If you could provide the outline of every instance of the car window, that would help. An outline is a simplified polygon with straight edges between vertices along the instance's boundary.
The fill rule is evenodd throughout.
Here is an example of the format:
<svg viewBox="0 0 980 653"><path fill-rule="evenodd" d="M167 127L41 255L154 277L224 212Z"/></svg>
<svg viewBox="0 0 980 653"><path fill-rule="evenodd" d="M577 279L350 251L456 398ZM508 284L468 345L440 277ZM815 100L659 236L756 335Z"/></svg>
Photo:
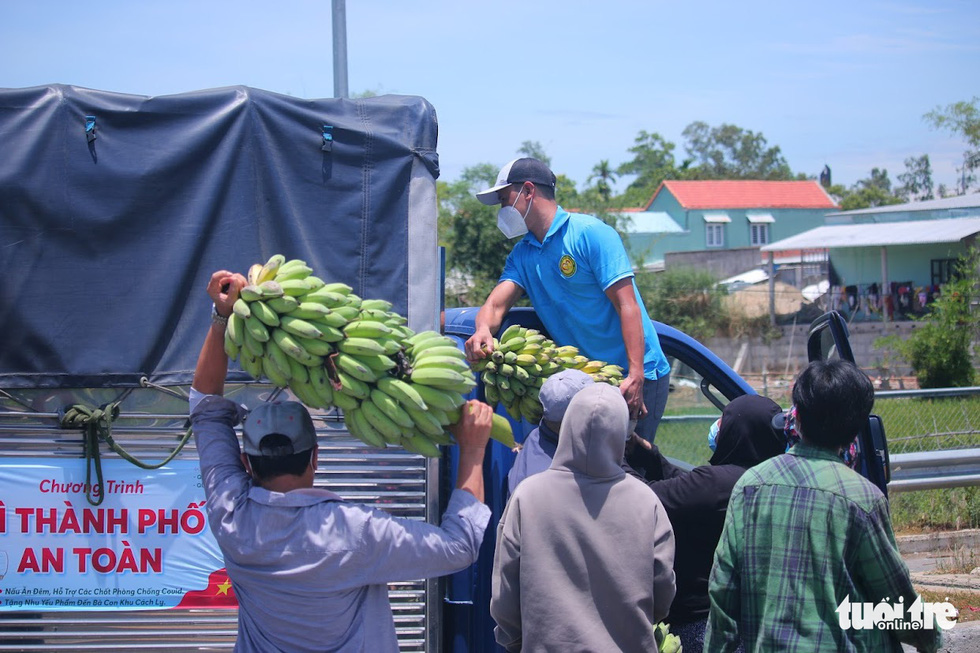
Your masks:
<svg viewBox="0 0 980 653"><path fill-rule="evenodd" d="M707 464L711 454L707 441L708 432L712 423L720 417L722 408L729 401L717 392L698 371L674 357L668 356L672 369L670 380L670 390L663 420L660 424L654 441L665 456L691 467ZM716 400L711 401L703 388ZM717 406L715 401L721 403L722 407Z"/></svg>
<svg viewBox="0 0 980 653"><path fill-rule="evenodd" d="M825 360L827 361L840 359L840 353L834 340L832 332L828 327L820 331L818 335L819 352L820 352L819 360Z"/></svg>
<svg viewBox="0 0 980 653"><path fill-rule="evenodd" d="M849 335L846 323L837 312L828 312L815 320L811 323L807 347L809 361L843 359L851 362L855 362L849 341Z"/></svg>

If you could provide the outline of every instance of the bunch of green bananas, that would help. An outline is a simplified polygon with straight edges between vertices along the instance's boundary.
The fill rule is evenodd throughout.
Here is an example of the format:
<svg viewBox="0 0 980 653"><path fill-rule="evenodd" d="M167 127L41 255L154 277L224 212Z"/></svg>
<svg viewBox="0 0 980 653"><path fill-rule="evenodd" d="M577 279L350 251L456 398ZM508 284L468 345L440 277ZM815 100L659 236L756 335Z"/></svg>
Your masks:
<svg viewBox="0 0 980 653"><path fill-rule="evenodd" d="M359 298L346 283L328 283L316 276L306 262L276 254L264 264L253 264L226 326L224 345L226 353L256 380L263 377L276 386L289 389L301 402L312 408L341 408L349 432L371 447L383 448L393 444L428 457L440 456L439 446L455 442L447 427L457 421L466 395L477 383L463 353L451 339L433 331L413 332L387 300ZM511 447L515 446L510 423L496 415L491 436Z"/></svg>
<svg viewBox="0 0 980 653"><path fill-rule="evenodd" d="M542 416L542 408L539 398L539 389L546 378L564 369L578 369L588 374L596 381L618 386L623 378L623 370L620 366L597 360L592 360L581 354L577 348L571 345L559 346L535 329L512 324L494 340L493 349L489 356L473 364L473 369L481 373L487 402L493 406L502 403L510 415L517 419L525 419L533 424L539 422Z"/></svg>
<svg viewBox="0 0 980 653"><path fill-rule="evenodd" d="M676 635L669 632L670 626L664 622L660 622L655 627L654 634L659 653L682 653L683 649L680 638Z"/></svg>

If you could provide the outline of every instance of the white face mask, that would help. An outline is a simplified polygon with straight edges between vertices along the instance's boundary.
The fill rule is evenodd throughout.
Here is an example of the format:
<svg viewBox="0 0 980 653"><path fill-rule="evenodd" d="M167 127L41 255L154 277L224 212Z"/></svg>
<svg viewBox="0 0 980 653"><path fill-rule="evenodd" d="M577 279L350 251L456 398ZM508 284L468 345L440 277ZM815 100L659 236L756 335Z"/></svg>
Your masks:
<svg viewBox="0 0 980 653"><path fill-rule="evenodd" d="M523 217L515 207L516 203L520 196L520 192L513 205L502 207L498 210L497 217L497 226L507 239L512 239L522 236L528 232L528 229L525 221L531 207L531 200L529 200L527 210Z"/></svg>

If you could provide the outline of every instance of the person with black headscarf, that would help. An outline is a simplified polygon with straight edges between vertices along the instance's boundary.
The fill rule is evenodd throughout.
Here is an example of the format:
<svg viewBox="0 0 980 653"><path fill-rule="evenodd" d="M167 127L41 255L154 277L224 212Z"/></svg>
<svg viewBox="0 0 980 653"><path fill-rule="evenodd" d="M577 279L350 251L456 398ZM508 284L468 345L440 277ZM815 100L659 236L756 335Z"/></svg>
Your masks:
<svg viewBox="0 0 980 653"><path fill-rule="evenodd" d="M717 435L709 436L709 446L715 445L708 465L696 467L687 471L669 462L655 445L649 445L634 436L627 458L628 465L642 474L665 508L674 530L676 548L674 563L677 591L666 620L671 632L680 636L685 653L701 653L709 610L708 581L714 554L724 523L731 492L736 482L748 468L786 451L786 437L772 425L773 416L783 411L774 401L760 395L743 395L730 402L724 410L718 424Z"/></svg>

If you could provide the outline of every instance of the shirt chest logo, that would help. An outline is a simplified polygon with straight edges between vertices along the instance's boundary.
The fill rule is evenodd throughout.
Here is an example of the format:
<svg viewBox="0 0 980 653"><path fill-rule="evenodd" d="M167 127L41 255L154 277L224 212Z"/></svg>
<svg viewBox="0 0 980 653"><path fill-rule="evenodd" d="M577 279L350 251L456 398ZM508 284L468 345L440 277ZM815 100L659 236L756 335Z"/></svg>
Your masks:
<svg viewBox="0 0 980 653"><path fill-rule="evenodd" d="M577 272L577 265L575 261L571 256L566 254L561 257L558 264L559 269L562 275L566 278L572 277Z"/></svg>

